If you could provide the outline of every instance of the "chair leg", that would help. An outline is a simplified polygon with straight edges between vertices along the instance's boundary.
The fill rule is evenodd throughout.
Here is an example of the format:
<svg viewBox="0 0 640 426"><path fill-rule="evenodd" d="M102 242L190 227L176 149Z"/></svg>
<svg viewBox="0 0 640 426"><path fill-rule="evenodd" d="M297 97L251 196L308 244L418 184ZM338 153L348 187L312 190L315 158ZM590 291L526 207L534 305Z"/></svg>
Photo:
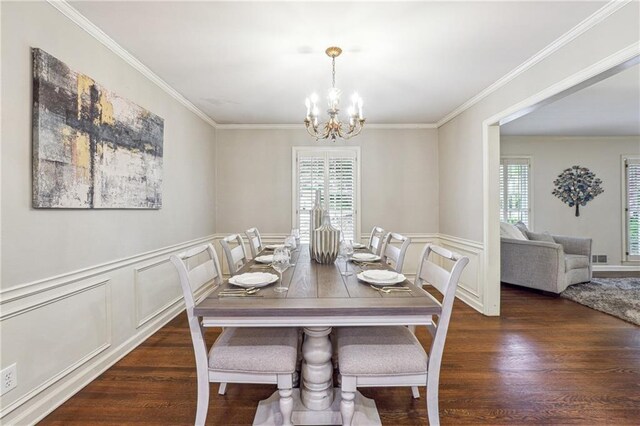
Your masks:
<svg viewBox="0 0 640 426"><path fill-rule="evenodd" d="M355 396L355 392L351 392L342 390L340 409L342 420L342 426L349 426L351 425L355 409L355 405L354 400Z"/></svg>
<svg viewBox="0 0 640 426"><path fill-rule="evenodd" d="M411 388L412 390L413 398L418 399L420 398L419 388L416 386L412 386Z"/></svg>
<svg viewBox="0 0 640 426"><path fill-rule="evenodd" d="M227 383L220 383L219 386L218 394L221 395L225 395L226 391Z"/></svg>
<svg viewBox="0 0 640 426"><path fill-rule="evenodd" d="M438 396L438 387L436 382L436 386L428 387L427 392L427 410L429 422L430 426L440 426L439 419Z"/></svg>
<svg viewBox="0 0 640 426"><path fill-rule="evenodd" d="M209 403L209 394L210 384L207 377L203 377L199 375L197 382L198 388L197 407L195 425L198 426L204 426L206 421L207 414Z"/></svg>
<svg viewBox="0 0 640 426"><path fill-rule="evenodd" d="M292 417L293 407L292 389L279 389L279 406L281 413L283 417L283 426L291 426L293 425L291 417Z"/></svg>

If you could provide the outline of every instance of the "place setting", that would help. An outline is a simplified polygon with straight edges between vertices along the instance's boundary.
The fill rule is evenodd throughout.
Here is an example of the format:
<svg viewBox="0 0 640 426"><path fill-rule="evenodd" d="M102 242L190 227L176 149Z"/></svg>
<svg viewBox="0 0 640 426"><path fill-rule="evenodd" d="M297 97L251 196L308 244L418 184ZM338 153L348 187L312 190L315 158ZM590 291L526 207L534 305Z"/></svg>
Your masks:
<svg viewBox="0 0 640 426"><path fill-rule="evenodd" d="M279 285L273 288L274 292L279 293L286 292L288 289L282 281L282 273L291 266L290 259L290 251L284 247L276 248L273 255L265 255L256 257L255 261L261 264L259 267L273 269L278 273L278 275L268 272L247 272L229 277L228 284L239 287L239 289L232 288L224 289L218 293L218 297L264 297L259 293L260 289L274 283L279 282Z"/></svg>
<svg viewBox="0 0 640 426"><path fill-rule="evenodd" d="M367 283L374 289L380 292L386 293L397 292L411 292L410 288L405 286L395 287L406 280L406 276L400 273L388 270L372 269L370 270L365 270L357 274L358 280L362 282Z"/></svg>

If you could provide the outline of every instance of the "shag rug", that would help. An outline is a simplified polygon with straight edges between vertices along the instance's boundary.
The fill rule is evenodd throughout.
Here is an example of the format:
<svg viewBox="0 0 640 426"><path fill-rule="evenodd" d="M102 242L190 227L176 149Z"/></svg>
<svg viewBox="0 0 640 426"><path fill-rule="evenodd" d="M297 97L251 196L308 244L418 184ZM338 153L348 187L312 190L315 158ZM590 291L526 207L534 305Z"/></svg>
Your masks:
<svg viewBox="0 0 640 426"><path fill-rule="evenodd" d="M640 278L593 278L590 283L572 285L560 294L560 296L584 305L596 310L606 313L637 325L640 325Z"/></svg>

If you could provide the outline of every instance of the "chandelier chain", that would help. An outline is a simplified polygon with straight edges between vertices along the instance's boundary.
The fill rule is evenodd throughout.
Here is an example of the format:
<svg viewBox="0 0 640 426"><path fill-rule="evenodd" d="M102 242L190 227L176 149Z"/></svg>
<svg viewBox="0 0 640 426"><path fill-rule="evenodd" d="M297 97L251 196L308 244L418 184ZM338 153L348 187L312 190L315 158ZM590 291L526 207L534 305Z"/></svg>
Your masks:
<svg viewBox="0 0 640 426"><path fill-rule="evenodd" d="M335 90L335 57L336 56L332 57L332 86Z"/></svg>

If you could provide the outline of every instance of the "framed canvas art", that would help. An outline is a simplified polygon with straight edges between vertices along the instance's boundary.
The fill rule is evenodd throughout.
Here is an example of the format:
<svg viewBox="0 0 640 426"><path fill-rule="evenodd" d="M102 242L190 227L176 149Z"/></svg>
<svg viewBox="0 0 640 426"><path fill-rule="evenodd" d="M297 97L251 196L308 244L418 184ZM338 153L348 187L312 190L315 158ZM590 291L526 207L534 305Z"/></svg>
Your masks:
<svg viewBox="0 0 640 426"><path fill-rule="evenodd" d="M164 122L162 118L104 88L87 75L73 71L61 61L39 49L32 49L33 57L33 208L123 209L159 209L162 205L163 134Z"/></svg>

